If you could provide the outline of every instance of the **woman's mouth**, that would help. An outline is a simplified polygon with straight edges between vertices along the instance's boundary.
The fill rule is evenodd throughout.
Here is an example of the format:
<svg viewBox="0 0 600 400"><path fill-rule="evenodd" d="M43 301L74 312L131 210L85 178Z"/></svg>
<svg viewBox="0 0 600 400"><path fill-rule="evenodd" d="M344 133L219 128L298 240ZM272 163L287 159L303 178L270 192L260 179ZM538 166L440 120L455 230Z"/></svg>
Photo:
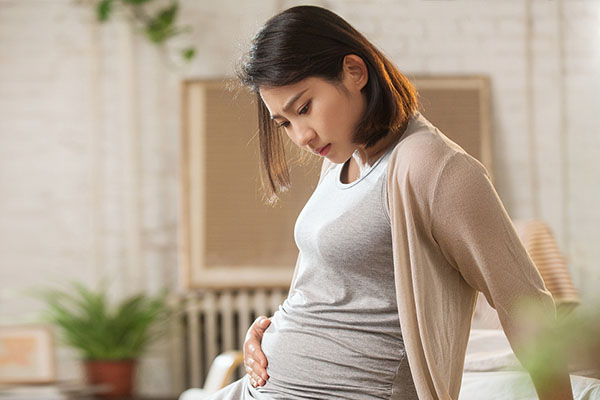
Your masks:
<svg viewBox="0 0 600 400"><path fill-rule="evenodd" d="M331 145L332 144L329 144L325 146L318 152L320 156L324 156L329 152Z"/></svg>

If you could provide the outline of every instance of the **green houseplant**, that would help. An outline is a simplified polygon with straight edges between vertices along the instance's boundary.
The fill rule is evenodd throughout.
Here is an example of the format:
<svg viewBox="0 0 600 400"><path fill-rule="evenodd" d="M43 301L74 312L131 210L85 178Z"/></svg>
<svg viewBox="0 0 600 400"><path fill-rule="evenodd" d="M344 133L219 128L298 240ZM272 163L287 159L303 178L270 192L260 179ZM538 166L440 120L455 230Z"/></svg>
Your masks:
<svg viewBox="0 0 600 400"><path fill-rule="evenodd" d="M165 292L157 296L151 296L141 293L130 296L113 306L109 305L106 289L95 291L79 283L73 283L70 290L47 290L39 293L47 305L42 318L57 327L61 342L78 350L83 360L89 384L106 384L110 388L106 396L129 396L132 392L136 361L153 341L166 332L167 323L170 312L167 303Z"/></svg>
<svg viewBox="0 0 600 400"><path fill-rule="evenodd" d="M177 24L177 19L179 12L179 0L86 0L86 2L91 4L95 8L97 20L103 23L108 21L114 14L121 13L132 23L136 30L143 34L151 43L164 47L170 39L187 32L192 32L191 26L181 26ZM189 61L194 58L196 51L194 47L190 46L179 50L180 55L185 61Z"/></svg>

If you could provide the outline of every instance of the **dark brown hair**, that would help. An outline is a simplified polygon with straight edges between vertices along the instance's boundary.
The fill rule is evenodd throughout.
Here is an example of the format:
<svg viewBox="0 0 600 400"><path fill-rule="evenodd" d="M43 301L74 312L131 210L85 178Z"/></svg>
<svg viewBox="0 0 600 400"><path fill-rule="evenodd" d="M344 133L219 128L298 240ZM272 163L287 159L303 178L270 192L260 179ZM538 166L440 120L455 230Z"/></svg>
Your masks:
<svg viewBox="0 0 600 400"><path fill-rule="evenodd" d="M324 8L313 6L296 6L288 9L270 18L254 37L249 51L242 59L237 69L237 75L241 82L255 93L258 110L260 155L262 184L269 202L277 202L278 194L290 187L290 181L288 167L286 162L282 134L277 128L259 94L259 89L264 86L275 87L293 84L309 77L318 77L334 84L340 84L344 56L354 54L363 59L367 67L369 79L363 90L366 96L366 109L357 126L353 141L371 147L380 139L404 126L418 106L417 93L413 85L377 48L340 16Z"/></svg>

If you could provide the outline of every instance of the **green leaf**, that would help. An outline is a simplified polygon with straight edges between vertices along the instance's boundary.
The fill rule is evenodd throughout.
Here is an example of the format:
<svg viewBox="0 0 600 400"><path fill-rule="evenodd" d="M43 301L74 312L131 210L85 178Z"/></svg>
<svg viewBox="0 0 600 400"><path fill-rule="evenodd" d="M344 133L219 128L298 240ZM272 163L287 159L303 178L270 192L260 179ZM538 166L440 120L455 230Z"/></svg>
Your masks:
<svg viewBox="0 0 600 400"><path fill-rule="evenodd" d="M97 5L97 17L99 21L103 22L107 21L111 13L113 0L101 0Z"/></svg>
<svg viewBox="0 0 600 400"><path fill-rule="evenodd" d="M145 29L147 37L153 42L160 43L171 37L176 35L181 32L181 31L173 26L174 21L178 10L178 3L174 1L171 5L158 12L156 16L152 17L147 24Z"/></svg>
<svg viewBox="0 0 600 400"><path fill-rule="evenodd" d="M173 23L178 10L178 3L174 1L171 5L165 8L159 12L156 18L157 22L164 24L165 26L169 26Z"/></svg>
<svg viewBox="0 0 600 400"><path fill-rule="evenodd" d="M190 47L182 50L182 57L187 61L191 61L195 56L196 52L195 48Z"/></svg>

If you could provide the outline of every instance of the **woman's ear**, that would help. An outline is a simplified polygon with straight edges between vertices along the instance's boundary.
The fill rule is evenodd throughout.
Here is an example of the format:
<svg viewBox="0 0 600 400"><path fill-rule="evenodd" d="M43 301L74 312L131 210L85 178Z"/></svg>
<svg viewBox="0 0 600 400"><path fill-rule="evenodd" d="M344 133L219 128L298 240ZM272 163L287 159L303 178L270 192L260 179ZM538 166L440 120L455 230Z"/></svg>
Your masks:
<svg viewBox="0 0 600 400"><path fill-rule="evenodd" d="M344 57L343 64L343 79L346 83L351 85L356 88L360 91L367 84L368 80L368 71L365 63L363 59L357 55L353 54L349 54Z"/></svg>

